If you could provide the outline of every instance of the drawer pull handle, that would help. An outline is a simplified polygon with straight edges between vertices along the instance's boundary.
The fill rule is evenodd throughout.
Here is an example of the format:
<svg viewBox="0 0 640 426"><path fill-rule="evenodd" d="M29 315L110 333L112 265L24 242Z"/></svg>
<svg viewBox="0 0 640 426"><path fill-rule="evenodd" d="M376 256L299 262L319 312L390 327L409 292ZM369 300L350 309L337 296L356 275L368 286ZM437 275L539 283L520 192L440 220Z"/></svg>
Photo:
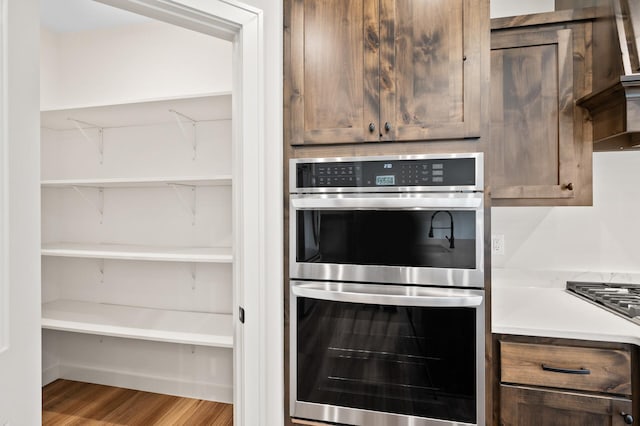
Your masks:
<svg viewBox="0 0 640 426"><path fill-rule="evenodd" d="M630 425L633 424L634 420L633 416L630 414L626 414L628 413L621 412L620 415L622 416L625 423Z"/></svg>
<svg viewBox="0 0 640 426"><path fill-rule="evenodd" d="M590 370L585 368L575 369L571 369L559 368L550 366L543 364L541 366L543 370L553 372L569 374L576 374L585 375L592 374Z"/></svg>

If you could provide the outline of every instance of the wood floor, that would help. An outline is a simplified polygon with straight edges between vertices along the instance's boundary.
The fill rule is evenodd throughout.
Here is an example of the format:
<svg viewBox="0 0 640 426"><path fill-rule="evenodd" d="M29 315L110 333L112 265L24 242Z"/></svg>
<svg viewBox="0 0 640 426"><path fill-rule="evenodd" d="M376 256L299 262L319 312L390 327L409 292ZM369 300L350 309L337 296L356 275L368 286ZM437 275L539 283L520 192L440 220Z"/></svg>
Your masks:
<svg viewBox="0 0 640 426"><path fill-rule="evenodd" d="M110 425L145 426L156 425L231 426L233 413L232 405L222 403L198 400L112 387L59 379L43 388L43 425L57 426L62 425Z"/></svg>

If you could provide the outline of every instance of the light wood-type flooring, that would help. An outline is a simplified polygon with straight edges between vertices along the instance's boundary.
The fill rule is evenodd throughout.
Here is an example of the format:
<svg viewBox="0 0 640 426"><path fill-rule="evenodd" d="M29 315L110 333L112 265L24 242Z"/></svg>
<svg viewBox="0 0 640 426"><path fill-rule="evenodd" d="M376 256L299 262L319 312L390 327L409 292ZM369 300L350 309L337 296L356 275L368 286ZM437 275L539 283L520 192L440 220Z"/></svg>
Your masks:
<svg viewBox="0 0 640 426"><path fill-rule="evenodd" d="M90 425L107 425L148 426L155 425L232 426L233 405L138 391L127 389L59 379L43 388L43 425L57 426L62 425Z"/></svg>

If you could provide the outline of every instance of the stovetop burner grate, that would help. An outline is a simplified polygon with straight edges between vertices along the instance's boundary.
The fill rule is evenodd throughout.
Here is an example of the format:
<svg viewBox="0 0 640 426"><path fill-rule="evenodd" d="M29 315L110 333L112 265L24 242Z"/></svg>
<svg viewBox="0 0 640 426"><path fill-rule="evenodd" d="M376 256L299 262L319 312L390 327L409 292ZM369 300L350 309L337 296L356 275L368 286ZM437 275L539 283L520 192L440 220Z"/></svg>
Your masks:
<svg viewBox="0 0 640 426"><path fill-rule="evenodd" d="M600 306L628 319L633 322L640 325L640 284L603 283L591 282L582 282L568 281L566 287L568 291L590 301L595 304Z"/></svg>

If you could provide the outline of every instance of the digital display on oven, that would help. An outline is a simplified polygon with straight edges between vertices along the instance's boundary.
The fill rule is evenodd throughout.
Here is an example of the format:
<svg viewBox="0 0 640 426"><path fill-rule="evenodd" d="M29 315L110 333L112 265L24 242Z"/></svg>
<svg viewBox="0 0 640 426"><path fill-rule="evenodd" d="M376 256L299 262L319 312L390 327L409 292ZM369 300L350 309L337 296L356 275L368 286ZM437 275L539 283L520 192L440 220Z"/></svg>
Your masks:
<svg viewBox="0 0 640 426"><path fill-rule="evenodd" d="M395 185L395 176L393 175L385 175L381 176L376 176L375 178L376 186L391 186Z"/></svg>
<svg viewBox="0 0 640 426"><path fill-rule="evenodd" d="M427 158L423 159L373 160L369 161L363 160L324 162L301 162L296 165L297 188L382 188L386 191L392 187L414 187L473 186L476 182L476 160L472 158Z"/></svg>

